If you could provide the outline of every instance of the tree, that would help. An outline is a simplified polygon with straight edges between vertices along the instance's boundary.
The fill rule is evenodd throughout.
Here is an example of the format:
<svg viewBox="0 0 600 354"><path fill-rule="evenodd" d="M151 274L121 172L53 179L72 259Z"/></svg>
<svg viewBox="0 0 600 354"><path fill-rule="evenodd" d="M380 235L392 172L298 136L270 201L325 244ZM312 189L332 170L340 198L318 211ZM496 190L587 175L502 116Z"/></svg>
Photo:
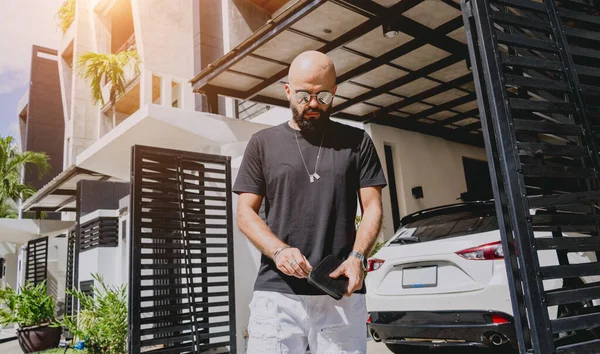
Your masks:
<svg viewBox="0 0 600 354"><path fill-rule="evenodd" d="M7 137L0 137L0 205L8 204L10 200L26 199L32 196L36 192L33 187L23 183L23 173L26 171L31 172L37 168L39 178L43 177L50 169L49 158L45 153L27 151L23 152L19 152L13 138L9 136Z"/></svg>
<svg viewBox="0 0 600 354"><path fill-rule="evenodd" d="M126 93L125 92L126 85L125 70L132 65L137 75L139 71L139 56L137 51L124 51L117 54L102 54L90 52L84 54L78 57L76 68L79 75L85 80L89 82L92 92L92 97L95 104L101 103L104 107L105 102L102 92L103 83L110 84L109 102L112 107L112 113L113 129L116 125L116 98Z"/></svg>

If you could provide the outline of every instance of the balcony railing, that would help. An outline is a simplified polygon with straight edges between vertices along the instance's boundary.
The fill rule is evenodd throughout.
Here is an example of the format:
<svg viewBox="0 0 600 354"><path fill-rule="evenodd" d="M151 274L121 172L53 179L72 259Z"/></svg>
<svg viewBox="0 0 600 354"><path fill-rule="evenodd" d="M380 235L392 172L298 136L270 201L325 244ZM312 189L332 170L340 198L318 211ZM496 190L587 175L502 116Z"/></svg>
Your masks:
<svg viewBox="0 0 600 354"><path fill-rule="evenodd" d="M249 101L236 100L236 118L243 120L248 120L256 117L267 111L271 108L270 106Z"/></svg>
<svg viewBox="0 0 600 354"><path fill-rule="evenodd" d="M128 51L137 50L135 35L136 34L132 34L132 36L113 54L117 54L124 51Z"/></svg>

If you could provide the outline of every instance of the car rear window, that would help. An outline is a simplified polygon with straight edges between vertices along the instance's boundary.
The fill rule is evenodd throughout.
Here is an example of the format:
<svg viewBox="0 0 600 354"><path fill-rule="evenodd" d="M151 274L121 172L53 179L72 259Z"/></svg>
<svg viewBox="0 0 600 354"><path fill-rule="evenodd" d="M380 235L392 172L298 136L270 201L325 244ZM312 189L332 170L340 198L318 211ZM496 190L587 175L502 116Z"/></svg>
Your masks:
<svg viewBox="0 0 600 354"><path fill-rule="evenodd" d="M498 221L494 210L483 210L481 211L467 211L448 214L417 220L401 227L396 234L392 243L426 242L436 240L498 230Z"/></svg>

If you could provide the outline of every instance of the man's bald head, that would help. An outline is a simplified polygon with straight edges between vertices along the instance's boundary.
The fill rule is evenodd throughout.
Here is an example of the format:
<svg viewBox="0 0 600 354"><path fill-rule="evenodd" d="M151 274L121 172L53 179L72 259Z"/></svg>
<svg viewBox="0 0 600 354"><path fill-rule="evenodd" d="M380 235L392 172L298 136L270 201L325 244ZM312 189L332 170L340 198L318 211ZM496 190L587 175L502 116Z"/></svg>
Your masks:
<svg viewBox="0 0 600 354"><path fill-rule="evenodd" d="M290 66L288 77L290 83L294 86L301 85L305 83L314 84L327 87L331 89L335 86L336 74L334 65L330 58L321 52L313 51L308 51L302 53L295 58Z"/></svg>
<svg viewBox="0 0 600 354"><path fill-rule="evenodd" d="M315 51L307 51L299 55L295 58L290 66L288 77L289 83L285 85L286 94L289 101L293 120L300 129L304 131L314 131L322 129L328 124L330 114L332 107L332 102L325 103L318 100L317 95L323 92L328 92L332 95L335 95L336 89L336 74L333 62L325 54ZM296 96L300 92L311 95L308 102L304 101Z"/></svg>

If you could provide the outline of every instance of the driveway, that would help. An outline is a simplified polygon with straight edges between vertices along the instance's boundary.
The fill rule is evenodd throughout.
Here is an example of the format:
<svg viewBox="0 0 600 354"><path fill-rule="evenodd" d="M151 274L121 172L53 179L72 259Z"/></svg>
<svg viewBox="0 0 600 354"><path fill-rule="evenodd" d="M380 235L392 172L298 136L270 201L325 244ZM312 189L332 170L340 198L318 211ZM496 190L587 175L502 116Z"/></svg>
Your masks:
<svg viewBox="0 0 600 354"><path fill-rule="evenodd" d="M467 348L456 349L442 348L438 348L434 349L430 349L427 353L434 354L454 354L458 353L463 354L516 354L518 351L502 351L491 349ZM375 342L371 340L367 344L367 354L393 354L384 344ZM402 352L402 354L412 354L409 350Z"/></svg>
<svg viewBox="0 0 600 354"><path fill-rule="evenodd" d="M23 354L16 340L12 341L0 344L0 353L5 354ZM367 347L367 354L393 354L387 348L384 344L371 341L369 341ZM492 351L479 350L475 349L476 350L461 349L460 354L488 354ZM456 354L457 350L439 349L430 350L431 354ZM402 354L412 354L408 351Z"/></svg>
<svg viewBox="0 0 600 354"><path fill-rule="evenodd" d="M22 352L16 339L11 341L3 343L0 343L0 353L5 354L22 354Z"/></svg>

